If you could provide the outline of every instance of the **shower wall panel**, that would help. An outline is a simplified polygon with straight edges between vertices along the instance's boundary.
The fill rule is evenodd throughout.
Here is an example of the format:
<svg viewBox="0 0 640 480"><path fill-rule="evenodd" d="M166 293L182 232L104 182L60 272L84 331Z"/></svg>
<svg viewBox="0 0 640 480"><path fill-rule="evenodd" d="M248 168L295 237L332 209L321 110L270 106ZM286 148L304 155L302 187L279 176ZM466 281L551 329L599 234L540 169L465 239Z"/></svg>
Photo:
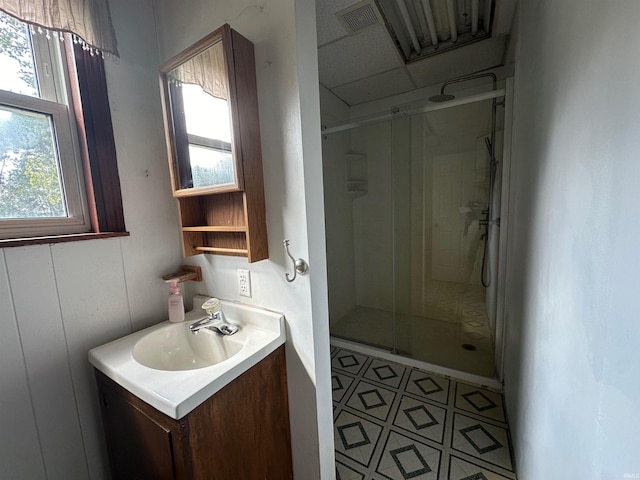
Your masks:
<svg viewBox="0 0 640 480"><path fill-rule="evenodd" d="M384 122L375 125L359 128L352 131L352 148L354 153L364 153L367 158L368 180L368 193L354 200L353 205L356 284L356 305L392 312L393 308L393 242L392 227L393 221L391 145L391 133L390 122Z"/></svg>
<svg viewBox="0 0 640 480"><path fill-rule="evenodd" d="M392 178L393 230L394 280L393 284L394 294L394 345L397 351L404 352L410 351L412 330L411 325L411 267L412 263L411 210L412 145L411 138L411 118L407 117L391 121L392 133Z"/></svg>
<svg viewBox="0 0 640 480"><path fill-rule="evenodd" d="M329 289L329 318L332 323L343 317L354 309L356 296L355 287L355 278L353 200L347 193L346 182L345 155L351 151L351 133L347 131L328 136L323 142L323 174L325 198L325 222L327 257L328 259L327 270Z"/></svg>
<svg viewBox="0 0 640 480"><path fill-rule="evenodd" d="M487 314L489 321L490 331L495 334L497 310L497 296L498 292L497 283L505 281L498 277L499 265L499 247L500 229L499 225L494 225L491 232L490 253L489 257L491 261L490 267L491 271L492 282L496 282L493 288L487 288L485 298L487 310ZM493 201L493 208L495 212L500 212L502 197L502 172L501 163L500 163L496 174ZM503 157L504 135L504 130L496 130L496 157L499 162L502 162ZM502 128L502 123L497 124Z"/></svg>
<svg viewBox="0 0 640 480"><path fill-rule="evenodd" d="M421 311L424 301L425 291L424 287L425 273L431 269L432 248L431 235L431 219L432 215L431 200L431 195L425 195L425 189L429 191L432 180L432 166L431 157L424 155L427 148L428 137L424 133L423 115L413 115L411 119L411 165L410 180L411 195L410 204L411 226L411 314Z"/></svg>

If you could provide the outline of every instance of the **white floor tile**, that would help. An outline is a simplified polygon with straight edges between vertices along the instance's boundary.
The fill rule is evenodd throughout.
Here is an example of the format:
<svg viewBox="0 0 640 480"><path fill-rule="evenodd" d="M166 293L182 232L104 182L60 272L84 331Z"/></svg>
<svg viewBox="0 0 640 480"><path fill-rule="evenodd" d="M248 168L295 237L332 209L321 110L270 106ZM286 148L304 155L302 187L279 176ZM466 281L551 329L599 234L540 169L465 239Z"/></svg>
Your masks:
<svg viewBox="0 0 640 480"><path fill-rule="evenodd" d="M404 480L408 479L437 480L515 480L508 436L508 427L504 422L503 398L499 392L425 371L342 349L336 349L332 358L333 373L336 463L336 478L340 480Z"/></svg>

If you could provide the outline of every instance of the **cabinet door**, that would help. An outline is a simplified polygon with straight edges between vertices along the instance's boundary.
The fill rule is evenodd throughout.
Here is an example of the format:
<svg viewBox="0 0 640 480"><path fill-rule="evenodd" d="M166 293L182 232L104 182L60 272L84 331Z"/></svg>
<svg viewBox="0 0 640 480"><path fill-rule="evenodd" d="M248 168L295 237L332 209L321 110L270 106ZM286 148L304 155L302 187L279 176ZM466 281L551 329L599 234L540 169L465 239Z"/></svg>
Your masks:
<svg viewBox="0 0 640 480"><path fill-rule="evenodd" d="M118 394L104 390L100 391L103 419L109 452L113 480L172 480L176 478L175 473L171 431L158 423Z"/></svg>

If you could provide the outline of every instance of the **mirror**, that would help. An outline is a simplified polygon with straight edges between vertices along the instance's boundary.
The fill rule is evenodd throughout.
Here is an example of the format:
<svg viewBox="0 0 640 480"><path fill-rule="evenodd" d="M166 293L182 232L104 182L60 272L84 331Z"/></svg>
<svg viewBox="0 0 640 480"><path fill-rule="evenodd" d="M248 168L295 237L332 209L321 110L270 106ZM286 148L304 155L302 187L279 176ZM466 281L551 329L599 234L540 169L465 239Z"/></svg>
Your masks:
<svg viewBox="0 0 640 480"><path fill-rule="evenodd" d="M228 35L227 46L231 40L229 27L225 25L164 64L160 68L165 120L174 196L197 195L216 192L237 191L242 189L241 167L239 169L234 141L234 109L233 102L235 90L234 80L229 75L230 56L225 42Z"/></svg>

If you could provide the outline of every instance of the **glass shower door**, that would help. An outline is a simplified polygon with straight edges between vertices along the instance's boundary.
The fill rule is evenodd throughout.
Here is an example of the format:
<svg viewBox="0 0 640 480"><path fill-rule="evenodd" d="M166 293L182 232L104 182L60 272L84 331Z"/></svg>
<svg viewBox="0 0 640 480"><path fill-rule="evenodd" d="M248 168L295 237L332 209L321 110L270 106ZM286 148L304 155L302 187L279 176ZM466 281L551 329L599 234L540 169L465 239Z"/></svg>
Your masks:
<svg viewBox="0 0 640 480"><path fill-rule="evenodd" d="M455 369L490 377L494 377L494 352L493 335L487 302L495 300L495 278L488 290L482 283L483 262L485 262L485 278L490 266L497 272L497 259L493 256L485 257L485 243L487 228L483 226L490 199L490 157L492 99L416 115L393 121L394 170L394 209L396 343L397 352L415 359ZM499 185L494 185L493 206L499 206ZM496 224L491 226L490 242L499 238ZM493 143L501 144L502 121ZM492 218L500 217L494 207Z"/></svg>
<svg viewBox="0 0 640 480"><path fill-rule="evenodd" d="M387 349L393 349L395 344L394 331L394 290L393 203L391 122L386 121L327 136L323 144L324 179L330 314L330 331L333 336Z"/></svg>
<svg viewBox="0 0 640 480"><path fill-rule="evenodd" d="M492 116L492 99L375 123L328 135L323 144L328 273L329 279L330 331L333 336L383 348L420 361L490 377L494 375L494 332L498 227L497 222L491 222L486 256L485 249L488 230L483 224L491 197L493 208L492 220L499 217L500 174L498 168L492 183L491 153L493 149L498 162L501 156L503 113L500 107L495 136L491 134ZM491 279L489 288L483 286L483 270L485 280Z"/></svg>

